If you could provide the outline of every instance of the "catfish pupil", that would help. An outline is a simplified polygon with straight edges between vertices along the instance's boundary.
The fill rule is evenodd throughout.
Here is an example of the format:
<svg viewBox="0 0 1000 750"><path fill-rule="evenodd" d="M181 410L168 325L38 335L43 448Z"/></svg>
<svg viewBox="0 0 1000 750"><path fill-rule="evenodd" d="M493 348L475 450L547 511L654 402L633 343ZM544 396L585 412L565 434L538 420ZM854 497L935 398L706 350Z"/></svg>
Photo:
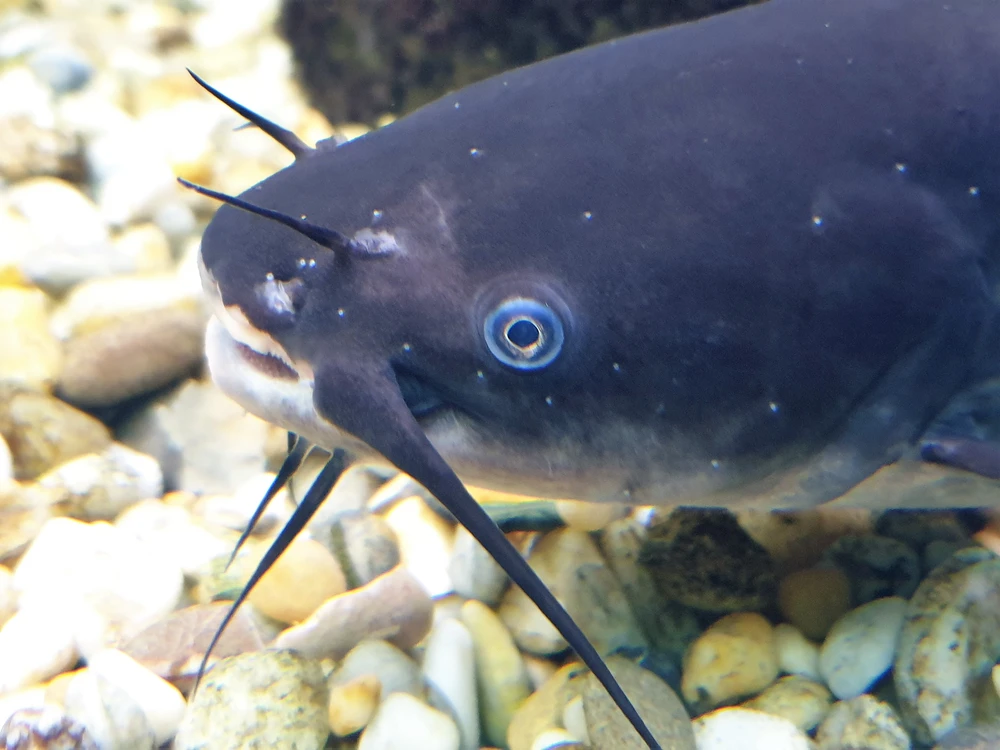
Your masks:
<svg viewBox="0 0 1000 750"><path fill-rule="evenodd" d="M520 349L526 350L526 353L530 353L530 350L536 346L541 344L542 338L542 334L535 322L526 318L520 318L510 323L505 331L505 336L510 343Z"/></svg>

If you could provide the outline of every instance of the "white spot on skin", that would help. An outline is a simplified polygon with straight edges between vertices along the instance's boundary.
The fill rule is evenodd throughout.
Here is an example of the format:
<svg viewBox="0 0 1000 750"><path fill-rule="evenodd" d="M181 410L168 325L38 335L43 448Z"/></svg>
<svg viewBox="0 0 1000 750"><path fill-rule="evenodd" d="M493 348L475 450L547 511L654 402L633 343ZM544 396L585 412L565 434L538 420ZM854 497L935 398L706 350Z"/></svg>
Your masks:
<svg viewBox="0 0 1000 750"><path fill-rule="evenodd" d="M273 273L268 273L264 283L255 288L257 295L270 311L276 314L294 314L295 310L289 290L289 285L302 285L301 280L295 279L285 282L275 280Z"/></svg>
<svg viewBox="0 0 1000 750"><path fill-rule="evenodd" d="M269 272L265 275L266 282L273 282L275 278L273 273Z"/></svg>
<svg viewBox="0 0 1000 750"><path fill-rule="evenodd" d="M979 188L975 186L970 186L968 189L968 194L971 196L975 197L979 195Z"/></svg>
<svg viewBox="0 0 1000 750"><path fill-rule="evenodd" d="M906 164L901 162L894 165L897 172L902 173L906 173L908 168Z"/></svg>
<svg viewBox="0 0 1000 750"><path fill-rule="evenodd" d="M721 465L719 461L714 459L711 461L711 465L713 469L717 470L719 469Z"/></svg>
<svg viewBox="0 0 1000 750"><path fill-rule="evenodd" d="M469 149L469 153L472 158L478 158L483 155L483 151L478 148L474 147Z"/></svg>
<svg viewBox="0 0 1000 750"><path fill-rule="evenodd" d="M410 352L412 348L410 344L405 342L402 346L402 350L405 352Z"/></svg>
<svg viewBox="0 0 1000 750"><path fill-rule="evenodd" d="M481 370L477 370L476 375L478 380L485 380L485 375L483 371Z"/></svg>
<svg viewBox="0 0 1000 750"><path fill-rule="evenodd" d="M383 211L380 209L374 209L372 212L372 217L373 223L376 223L382 219L383 215Z"/></svg>
<svg viewBox="0 0 1000 750"><path fill-rule="evenodd" d="M460 107L460 103L455 101L454 106L455 109L459 109Z"/></svg>
<svg viewBox="0 0 1000 750"><path fill-rule="evenodd" d="M373 255L380 255L400 252L402 248L398 243L393 235L383 230L375 231L365 228L356 232L353 236L353 241L367 253Z"/></svg>
<svg viewBox="0 0 1000 750"><path fill-rule="evenodd" d="M775 401L774 403L773 401L769 403L769 408L771 412L775 414L779 412L779 406Z"/></svg>
<svg viewBox="0 0 1000 750"><path fill-rule="evenodd" d="M592 220L593 216L592 212L588 210L583 212L582 215L583 220L588 221L588 222Z"/></svg>
<svg viewBox="0 0 1000 750"><path fill-rule="evenodd" d="M824 220L822 216L818 215L813 215L811 219L812 224L816 227L820 227L824 225Z"/></svg>
<svg viewBox="0 0 1000 750"><path fill-rule="evenodd" d="M621 367L619 363L616 362L612 364L612 368L616 373L621 371Z"/></svg>
<svg viewBox="0 0 1000 750"><path fill-rule="evenodd" d="M337 312L337 313L340 318L344 318L345 316L345 311L343 308L339 308Z"/></svg>
<svg viewBox="0 0 1000 750"><path fill-rule="evenodd" d="M545 398L545 402L548 406L552 406L554 402L552 396L546 396Z"/></svg>

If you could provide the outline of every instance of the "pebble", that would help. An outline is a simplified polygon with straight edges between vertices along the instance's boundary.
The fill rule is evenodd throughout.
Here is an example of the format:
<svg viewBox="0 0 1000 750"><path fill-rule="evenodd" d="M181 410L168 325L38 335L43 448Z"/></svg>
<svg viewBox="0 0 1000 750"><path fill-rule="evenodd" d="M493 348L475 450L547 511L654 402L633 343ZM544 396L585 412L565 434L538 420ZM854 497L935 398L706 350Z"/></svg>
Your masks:
<svg viewBox="0 0 1000 750"><path fill-rule="evenodd" d="M477 600L493 607L498 605L509 582L508 576L502 568L464 526L457 526L450 559L448 565L448 572L456 593L464 597Z"/></svg>
<svg viewBox="0 0 1000 750"><path fill-rule="evenodd" d="M45 705L35 708L23 708L16 711L0 726L0 745L7 750L101 750L91 734L81 722L65 714L62 709L51 705Z"/></svg>
<svg viewBox="0 0 1000 750"><path fill-rule="evenodd" d="M328 719L332 732L339 737L346 737L361 731L370 721L378 707L381 698L382 686L377 676L370 674L362 674L350 680L331 684L328 708Z"/></svg>
<svg viewBox="0 0 1000 750"><path fill-rule="evenodd" d="M68 620L58 609L24 608L12 615L0 629L0 695L40 683L71 667L78 660L79 655L75 641L74 623Z"/></svg>
<svg viewBox="0 0 1000 750"><path fill-rule="evenodd" d="M224 556L227 560L235 540L221 538L197 523L191 512L182 506L168 504L159 500L149 499L132 505L118 515L114 522L115 526L132 535L150 550L154 550L166 559L176 563L186 576L196 578L214 560Z"/></svg>
<svg viewBox="0 0 1000 750"><path fill-rule="evenodd" d="M663 596L696 609L718 612L757 611L766 607L774 600L777 584L774 564L768 553L743 530L733 514L723 510L681 509L673 511L665 521L652 527L638 559L651 573Z"/></svg>
<svg viewBox="0 0 1000 750"><path fill-rule="evenodd" d="M956 730L950 733L934 746L933 750L993 750L1000 745L1000 723L993 723L989 725L970 727Z"/></svg>
<svg viewBox="0 0 1000 750"><path fill-rule="evenodd" d="M0 386L0 432L10 449L13 458L15 478L19 480L33 479L48 470L78 456L101 452L112 440L107 427L95 418L53 397L14 386Z"/></svg>
<svg viewBox="0 0 1000 750"><path fill-rule="evenodd" d="M866 694L848 700L836 702L818 729L816 739L820 750L840 750L844 748L864 748L872 750L910 750L911 743L894 710L888 705Z"/></svg>
<svg viewBox="0 0 1000 750"><path fill-rule="evenodd" d="M823 644L820 653L820 671L826 683L837 698L843 700L856 697L866 692L892 666L907 605L906 601L899 597L887 597L869 602L847 613L834 624Z"/></svg>
<svg viewBox="0 0 1000 750"><path fill-rule="evenodd" d="M820 723L828 712L833 701L830 691L823 684L796 675L783 677L754 698L744 703L743 707L782 717L790 721L800 730L807 733L812 732Z"/></svg>
<svg viewBox="0 0 1000 750"><path fill-rule="evenodd" d="M527 562L559 600L601 654L607 654L622 650L630 653L643 651L648 645L632 613L621 586L605 562L594 540L588 533L568 528L562 528L545 535L533 550ZM519 587L511 587L506 592L498 613L521 648L539 655L553 654L565 649L566 643Z"/></svg>
<svg viewBox="0 0 1000 750"><path fill-rule="evenodd" d="M382 702L371 721L362 733L357 746L358 750L460 750L460 734L455 722L446 714L429 706L407 693L393 693Z"/></svg>
<svg viewBox="0 0 1000 750"><path fill-rule="evenodd" d="M230 494L201 496L197 502L193 510L204 524L240 532L245 530L277 474L270 472L262 472L246 479ZM294 507L287 486L278 491L256 523L253 533L258 536L272 534L288 520Z"/></svg>
<svg viewBox="0 0 1000 750"><path fill-rule="evenodd" d="M855 606L883 597L896 596L906 599L914 593L921 576L921 566L919 556L910 546L896 539L872 534L868 535L845 535L830 545L823 554L821 564L838 568L848 576L851 584L851 597Z"/></svg>
<svg viewBox="0 0 1000 750"><path fill-rule="evenodd" d="M699 713L720 706L733 703L742 698L759 692L771 684L778 676L778 662L772 625L758 613L733 613L722 618L709 627L690 647L684 659L682 690L685 701Z"/></svg>
<svg viewBox="0 0 1000 750"><path fill-rule="evenodd" d="M568 527L587 532L597 531L605 527L612 522L619 519L627 513L629 507L620 503L608 502L595 502L571 500L558 500L555 505L557 513Z"/></svg>
<svg viewBox="0 0 1000 750"><path fill-rule="evenodd" d="M53 508L53 499L48 492L32 484L15 484L0 490L0 560L12 560L22 554L48 520L55 514Z"/></svg>
<svg viewBox="0 0 1000 750"><path fill-rule="evenodd" d="M970 548L958 551L922 581L907 607L895 659L894 674L901 719L915 741L929 745L973 721L975 697L981 692L980 686L1000 658L1000 558L981 548Z"/></svg>
<svg viewBox="0 0 1000 750"><path fill-rule="evenodd" d="M74 639L81 653L86 656L123 637L129 637L174 609L182 594L183 576L180 567L143 546L134 536L101 521L89 524L65 518L56 518L48 521L22 557L14 571L14 584L19 594L21 611L55 612L72 624Z"/></svg>
<svg viewBox="0 0 1000 750"><path fill-rule="evenodd" d="M59 395L68 401L90 408L110 406L163 387L193 372L202 363L206 314L201 300L171 273L150 275L119 276L89 281L76 286L52 317L52 327L65 341L65 362L58 386Z"/></svg>
<svg viewBox="0 0 1000 750"><path fill-rule="evenodd" d="M34 74L57 94L64 94L81 89L89 82L94 71L92 63L80 49L69 45L59 44L49 44L35 50L28 58L28 64Z"/></svg>
<svg viewBox="0 0 1000 750"><path fill-rule="evenodd" d="M0 435L0 494L15 490L13 458L4 438Z"/></svg>
<svg viewBox="0 0 1000 750"><path fill-rule="evenodd" d="M328 691L320 663L290 650L267 650L221 660L205 677L190 703L174 741L174 750L229 750L236 747L275 747L302 750L322 750L330 731L328 720Z"/></svg>
<svg viewBox="0 0 1000 750"><path fill-rule="evenodd" d="M821 641L835 621L851 608L851 583L847 576L837 568L811 568L792 573L784 577L779 585L778 602L782 614L788 622L796 627L808 638Z"/></svg>
<svg viewBox="0 0 1000 750"><path fill-rule="evenodd" d="M144 499L160 497L163 493L163 477L158 463L152 458L117 443L113 443L98 454L90 454L73 459L50 470L37 478L38 485L52 490L64 513L81 521L111 520L128 507Z"/></svg>
<svg viewBox="0 0 1000 750"><path fill-rule="evenodd" d="M574 735L563 729L556 728L544 731L536 737L531 746L531 750L553 750L558 747L561 750L583 750L587 747L583 742L579 741Z"/></svg>
<svg viewBox="0 0 1000 750"><path fill-rule="evenodd" d="M759 711L739 707L720 709L694 720L693 725L698 750L732 750L736 748L766 748L770 750L813 750L809 738L792 723L786 719Z"/></svg>
<svg viewBox="0 0 1000 750"><path fill-rule="evenodd" d="M453 588L448 572L448 565L454 532L453 526L428 507L421 497L413 496L397 503L383 516L386 522L394 532L398 541L402 564L407 567L433 598L444 596L452 592Z"/></svg>
<svg viewBox="0 0 1000 750"><path fill-rule="evenodd" d="M387 641L376 639L366 639L359 643L346 654L331 679L331 686L354 681L367 675L376 677L379 682L382 698L396 692L405 692L420 698L423 693L423 679L419 665L406 653Z"/></svg>
<svg viewBox="0 0 1000 750"><path fill-rule="evenodd" d="M863 506L840 508L827 503L817 508L791 511L777 511L754 509L736 511L736 516L742 529L767 551L779 571L786 573L814 566L827 546L841 536L848 533L860 534L870 533L873 523L872 513Z"/></svg>
<svg viewBox="0 0 1000 750"><path fill-rule="evenodd" d="M339 565L330 552L318 542L309 538L297 537L264 575L250 593L248 600L262 613L281 623L290 624L304 621L327 600L346 591L346 581Z"/></svg>
<svg viewBox="0 0 1000 750"><path fill-rule="evenodd" d="M149 724L157 747L167 743L175 735L186 709L185 699L177 688L149 670L121 651L114 649L106 649L93 654L88 660L89 672L105 679L128 695L139 707Z"/></svg>
<svg viewBox="0 0 1000 750"><path fill-rule="evenodd" d="M359 588L352 590L328 600L307 620L284 631L278 636L273 645L278 648L295 649L305 655L317 658L329 657L339 659L362 640L376 634L403 649L411 648L425 636L430 628L433 610L432 601L421 584L406 567L399 566L392 571Z"/></svg>
<svg viewBox="0 0 1000 750"><path fill-rule="evenodd" d="M798 675L817 681L822 680L819 665L819 646L806 638L802 633L793 626L786 623L780 623L774 627L774 638L777 652L780 671L787 674Z"/></svg>
<svg viewBox="0 0 1000 750"><path fill-rule="evenodd" d="M511 635L497 614L485 604L473 599L463 603L460 617L471 635L475 654L476 676L480 715L485 742L499 747L505 744L509 724L514 713L531 692L531 686L523 659Z"/></svg>
<svg viewBox="0 0 1000 750"><path fill-rule="evenodd" d="M7 567L0 565L0 626L6 623L13 615L17 610L17 598L13 583L13 577L10 571Z"/></svg>
<svg viewBox="0 0 1000 750"><path fill-rule="evenodd" d="M427 637L424 648L423 673L428 689L428 703L453 717L459 729L461 750L477 750L480 746L480 719L476 683L476 665L472 637L463 623L452 618L441 618L436 621Z"/></svg>
<svg viewBox="0 0 1000 750"><path fill-rule="evenodd" d="M128 691L92 669L84 669L76 673L67 687L64 699L66 713L84 725L102 750L152 750L156 747L154 732L140 705Z"/></svg>
<svg viewBox="0 0 1000 750"><path fill-rule="evenodd" d="M48 309L51 303L47 296L39 289L7 287L0 286L0 378L3 382L45 392L51 391L63 368L63 353L61 343L50 333Z"/></svg>
<svg viewBox="0 0 1000 750"><path fill-rule="evenodd" d="M333 551L345 572L351 587L357 587L368 583L399 565L401 558L400 550L396 534L388 523L380 517L364 511L348 511L339 515L329 528L329 534Z"/></svg>

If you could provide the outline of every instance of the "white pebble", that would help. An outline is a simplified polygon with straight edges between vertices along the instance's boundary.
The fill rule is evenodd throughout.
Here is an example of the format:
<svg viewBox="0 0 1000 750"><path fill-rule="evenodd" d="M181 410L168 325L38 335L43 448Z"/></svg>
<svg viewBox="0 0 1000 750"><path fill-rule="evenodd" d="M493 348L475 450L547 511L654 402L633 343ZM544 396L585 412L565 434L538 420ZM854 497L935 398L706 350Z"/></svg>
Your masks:
<svg viewBox="0 0 1000 750"><path fill-rule="evenodd" d="M31 609L23 609L12 616L0 630L0 695L40 683L68 669L75 664L79 657L76 645L74 624L59 612L51 608L36 607Z"/></svg>
<svg viewBox="0 0 1000 750"><path fill-rule="evenodd" d="M697 750L733 750L737 748L758 748L770 750L812 750L812 744L807 736L787 719L758 711L736 707L716 710L695 720L693 725Z"/></svg>
<svg viewBox="0 0 1000 750"><path fill-rule="evenodd" d="M417 495L399 502L385 514L385 520L397 535L402 562L425 588L430 596L435 598L445 596L453 591L453 586L448 571L448 566L454 534L452 526L438 515Z"/></svg>
<svg viewBox="0 0 1000 750"><path fill-rule="evenodd" d="M393 693L384 700L369 724L361 735L357 750L460 750L459 730L452 719L442 712L428 706L407 693Z"/></svg>
<svg viewBox="0 0 1000 750"><path fill-rule="evenodd" d="M79 671L73 676L66 690L64 701L66 714L83 724L102 750L154 750L154 734L140 706L130 694L93 670L87 668Z"/></svg>
<svg viewBox="0 0 1000 750"><path fill-rule="evenodd" d="M907 601L899 597L886 597L868 603L847 613L835 622L825 640L820 653L820 671L827 685L838 699L845 700L861 695L892 666L905 614Z"/></svg>
<svg viewBox="0 0 1000 750"><path fill-rule="evenodd" d="M479 746L479 715L473 645L470 633L461 622L448 618L438 620L432 628L427 640L423 664L423 671L426 681L431 688L429 702L434 706L453 714L460 728L462 750L476 750Z"/></svg>
<svg viewBox="0 0 1000 750"><path fill-rule="evenodd" d="M778 656L779 668L783 673L800 675L818 681L822 680L819 668L819 646L806 638L798 629L788 623L780 623L774 627L774 638Z"/></svg>

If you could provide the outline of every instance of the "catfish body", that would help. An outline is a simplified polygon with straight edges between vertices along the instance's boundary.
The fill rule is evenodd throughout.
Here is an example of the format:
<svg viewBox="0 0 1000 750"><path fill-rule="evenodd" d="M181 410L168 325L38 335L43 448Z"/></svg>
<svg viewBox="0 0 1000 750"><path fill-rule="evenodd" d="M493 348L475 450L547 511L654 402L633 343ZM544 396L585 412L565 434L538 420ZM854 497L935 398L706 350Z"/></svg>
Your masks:
<svg viewBox="0 0 1000 750"><path fill-rule="evenodd" d="M348 264L284 227L224 206L206 232L201 254L207 285L231 334L250 347L277 357L292 370L278 377L229 349L229 338L217 324L209 357L216 380L249 409L329 448L342 443L369 454L379 412L363 399L352 401L350 428L333 404L346 387L342 363L392 379L440 455L469 482L540 496L640 502L810 504L831 499L909 449L955 394L996 369L994 278L1000 208L1000 5L988 0L773 0L761 6L619 40L523 68L456 92L378 131L337 147L331 142L248 191L242 198L344 233L370 250L370 257ZM525 369L497 360L483 321L512 298L538 301L562 326L560 352L544 367Z"/></svg>

